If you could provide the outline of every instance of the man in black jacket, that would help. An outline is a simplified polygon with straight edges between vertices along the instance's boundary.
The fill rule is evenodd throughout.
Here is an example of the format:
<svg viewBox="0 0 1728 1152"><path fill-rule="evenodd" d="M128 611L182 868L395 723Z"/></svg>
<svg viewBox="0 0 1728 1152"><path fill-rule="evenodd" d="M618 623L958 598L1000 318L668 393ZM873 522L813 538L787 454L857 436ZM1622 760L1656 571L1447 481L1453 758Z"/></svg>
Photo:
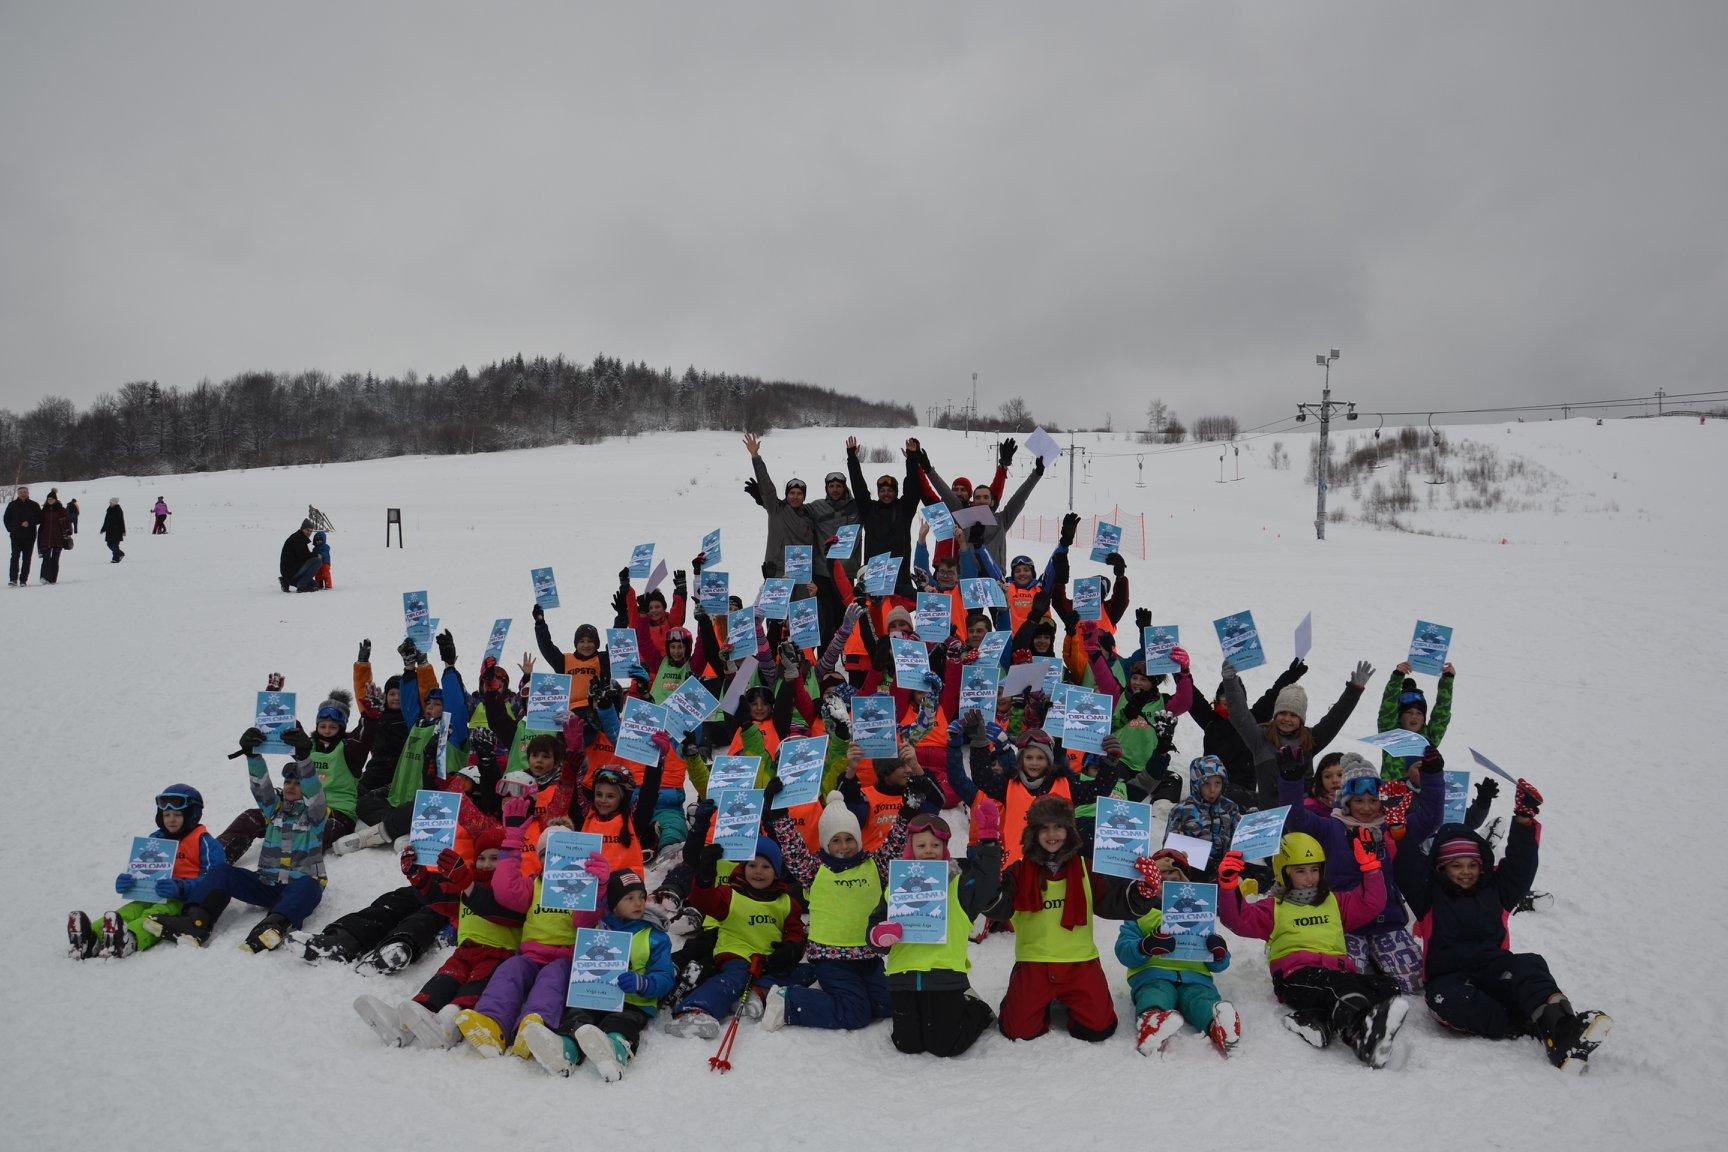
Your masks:
<svg viewBox="0 0 1728 1152"><path fill-rule="evenodd" d="M315 577L320 564L320 558L312 543L315 528L311 519L303 519L299 529L288 537L282 547L279 565L279 583L283 592L295 591L306 592L315 591Z"/></svg>
<svg viewBox="0 0 1728 1152"><path fill-rule="evenodd" d="M865 482L859 459L859 442L855 436L847 440L848 471L858 500L857 519L863 528L863 545L866 560L882 554L898 554L901 558L894 595L910 599L915 595L910 578L912 547L912 524L920 509L920 464L922 453L918 440L909 438L902 449L906 460L905 481L903 487L892 475L884 474L876 481L876 500L864 500Z"/></svg>
<svg viewBox="0 0 1728 1152"><path fill-rule="evenodd" d="M40 506L30 498L27 487L19 486L13 500L8 503L4 516L4 522L11 544L8 572L9 586L27 586L42 513Z"/></svg>

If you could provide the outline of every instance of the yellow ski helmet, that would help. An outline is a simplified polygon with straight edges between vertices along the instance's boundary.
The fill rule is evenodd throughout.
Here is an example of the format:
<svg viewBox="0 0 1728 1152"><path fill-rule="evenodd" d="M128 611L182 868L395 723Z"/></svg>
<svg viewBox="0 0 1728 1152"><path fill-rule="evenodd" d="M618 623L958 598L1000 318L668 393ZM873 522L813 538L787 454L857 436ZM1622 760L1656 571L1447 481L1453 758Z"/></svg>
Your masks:
<svg viewBox="0 0 1728 1152"><path fill-rule="evenodd" d="M1323 865L1326 858L1322 845L1313 837L1305 833L1292 832L1284 835L1281 839L1278 851L1274 854L1271 863L1279 883L1289 886L1286 870L1290 865L1314 864Z"/></svg>

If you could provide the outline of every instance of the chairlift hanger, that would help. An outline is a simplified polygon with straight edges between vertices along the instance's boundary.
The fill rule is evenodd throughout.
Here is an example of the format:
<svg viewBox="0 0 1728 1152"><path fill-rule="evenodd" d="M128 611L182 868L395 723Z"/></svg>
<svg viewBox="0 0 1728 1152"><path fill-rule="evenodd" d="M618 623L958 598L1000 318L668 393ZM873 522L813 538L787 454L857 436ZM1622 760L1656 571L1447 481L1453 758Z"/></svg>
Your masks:
<svg viewBox="0 0 1728 1152"><path fill-rule="evenodd" d="M1432 470L1430 477L1425 478L1425 483L1438 486L1450 483L1449 479L1440 472L1438 461L1438 453L1433 444L1438 438L1438 433L1432 422L1433 413L1429 412L1427 419L1427 425L1431 435Z"/></svg>

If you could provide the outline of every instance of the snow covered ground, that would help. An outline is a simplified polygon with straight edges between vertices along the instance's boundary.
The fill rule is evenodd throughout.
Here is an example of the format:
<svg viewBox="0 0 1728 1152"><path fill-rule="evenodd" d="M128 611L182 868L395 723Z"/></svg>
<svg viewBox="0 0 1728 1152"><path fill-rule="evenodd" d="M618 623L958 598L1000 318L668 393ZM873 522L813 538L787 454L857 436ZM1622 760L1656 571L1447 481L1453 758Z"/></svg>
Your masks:
<svg viewBox="0 0 1728 1152"><path fill-rule="evenodd" d="M1018 1045L993 1034L951 1065L894 1053L885 1022L858 1034L742 1030L730 1076L709 1074L710 1044L651 1032L623 1084L551 1079L519 1061L380 1047L348 1006L357 993L410 996L434 963L390 979L234 949L253 917L236 905L209 950L166 947L119 963L65 959L64 912L110 908L130 837L150 830L154 790L181 779L202 789L214 830L249 802L241 762L226 760L267 672L281 670L305 717L325 689L347 683L357 640L371 636L385 660L400 635L400 592L428 588L432 613L455 633L470 682L493 617L515 616L509 652L531 648L529 568L555 565L565 608L551 614L555 637L602 617L631 545L650 539L682 567L707 529L725 528L726 567L746 582L763 546L763 517L740 490L748 460L732 434L667 435L539 451L61 485L85 510L84 529L56 587L8 591L0 602L0 682L10 793L0 816L0 863L13 888L0 962L14 991L0 1113L8 1147L63 1147L116 1138L188 1147L534 1147L613 1139L615 1147L850 1148L918 1138L976 1146L1094 1148L1126 1140L1202 1148L1717 1148L1728 1117L1728 1005L1713 972L1728 948L1724 918L1707 909L1720 806L1715 675L1728 625L1721 589L1728 544L1728 423L1575 421L1448 430L1525 456L1557 474L1570 494L1555 511L1415 517L1443 538L1334 525L1315 543L1302 437L1284 436L1296 466L1266 471L1263 440L1244 452L1244 481L1219 485L1217 452L1144 449L1121 437L1081 436L1096 454L1076 485L1076 509L1145 512L1149 559L1131 564L1135 603L1180 623L1203 688L1217 683L1211 618L1252 608L1275 666L1289 659L1291 629L1313 611L1312 708L1325 708L1358 658L1375 664L1374 692L1405 651L1416 617L1454 625L1458 687L1448 760L1464 768L1473 745L1546 792L1542 887L1558 895L1556 909L1513 920L1514 947L1543 952L1577 1005L1612 1012L1618 1027L1582 1081L1553 1072L1530 1040L1497 1044L1446 1037L1421 1011L1411 1013L1403 1065L1375 1074L1340 1052L1314 1053L1279 1027L1260 944L1239 944L1220 988L1243 1013L1241 1053L1227 1065L1193 1033L1162 1060L1137 1057L1126 1034L1094 1047L1057 1035ZM274 583L277 549L311 502L334 519L334 594L283 596ZM843 466L843 430L774 433L763 449L776 483ZM331 861L331 885L313 926L353 908L396 881L394 856L380 851ZM943 474L987 475L990 462L979 440L937 431L925 443ZM110 566L95 530L108 496L121 496L133 527L125 564ZM974 947L974 985L993 1002L1005 987L1012 937ZM1043 480L1029 510L1056 517L1066 505L1066 461ZM1097 929L1125 1028L1132 1015L1107 922ZM379 535L386 505L404 509L407 550L383 549ZM175 510L171 535L149 537L146 510L158 494ZM1200 747L1196 728L1182 724L1182 763ZM864 430L865 445L898 443L904 432ZM1367 702L1345 731L1374 730ZM1272 669L1246 674L1257 691Z"/></svg>

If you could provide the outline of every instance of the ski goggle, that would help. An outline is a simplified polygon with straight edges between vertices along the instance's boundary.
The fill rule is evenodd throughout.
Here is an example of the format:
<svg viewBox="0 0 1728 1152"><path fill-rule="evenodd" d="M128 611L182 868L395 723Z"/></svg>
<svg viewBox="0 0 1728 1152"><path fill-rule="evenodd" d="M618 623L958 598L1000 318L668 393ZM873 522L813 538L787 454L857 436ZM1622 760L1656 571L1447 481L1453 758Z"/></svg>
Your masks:
<svg viewBox="0 0 1728 1152"><path fill-rule="evenodd" d="M1343 796L1364 796L1379 797L1380 782L1377 778L1369 776L1358 776L1347 781L1341 786L1340 791Z"/></svg>
<svg viewBox="0 0 1728 1152"><path fill-rule="evenodd" d="M190 808L193 804L192 799L186 795L178 794L161 794L154 799L158 811L171 811L182 812Z"/></svg>

